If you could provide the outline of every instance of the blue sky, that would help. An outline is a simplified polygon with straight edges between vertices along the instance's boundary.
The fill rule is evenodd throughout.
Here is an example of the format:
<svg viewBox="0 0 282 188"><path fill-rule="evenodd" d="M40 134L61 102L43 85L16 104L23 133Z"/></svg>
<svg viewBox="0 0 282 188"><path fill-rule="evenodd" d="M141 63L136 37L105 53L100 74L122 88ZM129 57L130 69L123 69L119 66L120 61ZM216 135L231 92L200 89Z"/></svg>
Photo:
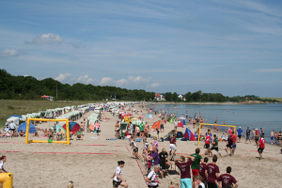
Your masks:
<svg viewBox="0 0 282 188"><path fill-rule="evenodd" d="M77 82L96 85L109 85L134 89L143 89L156 92L173 92L182 93L199 91L213 93L218 92L229 96L253 94L263 97L282 97L282 1L215 0L181 1L148 1L142 0L114 1L78 1L74 0L62 1L19 0L7 1L2 0L0 4L0 67L15 75L29 75L38 79L53 78L65 83L73 84Z"/></svg>

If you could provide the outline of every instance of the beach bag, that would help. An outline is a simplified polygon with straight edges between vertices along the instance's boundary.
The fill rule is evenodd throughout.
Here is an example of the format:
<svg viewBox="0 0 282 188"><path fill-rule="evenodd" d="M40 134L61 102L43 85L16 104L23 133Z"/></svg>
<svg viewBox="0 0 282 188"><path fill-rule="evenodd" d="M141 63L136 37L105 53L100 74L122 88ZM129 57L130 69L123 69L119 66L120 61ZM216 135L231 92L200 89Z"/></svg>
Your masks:
<svg viewBox="0 0 282 188"><path fill-rule="evenodd" d="M176 138L182 138L183 137L183 133L181 132L177 132Z"/></svg>

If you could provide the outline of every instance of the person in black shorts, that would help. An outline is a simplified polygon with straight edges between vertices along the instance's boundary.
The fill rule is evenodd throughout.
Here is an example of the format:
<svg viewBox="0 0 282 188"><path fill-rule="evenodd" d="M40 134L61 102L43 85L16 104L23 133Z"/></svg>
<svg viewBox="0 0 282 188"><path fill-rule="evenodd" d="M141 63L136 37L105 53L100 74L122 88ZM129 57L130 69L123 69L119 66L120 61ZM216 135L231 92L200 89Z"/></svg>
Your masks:
<svg viewBox="0 0 282 188"><path fill-rule="evenodd" d="M222 157L222 156L218 149L218 139L216 135L214 133L214 140L213 141L211 149L210 147L210 151L212 155L213 158L212 150L213 150L217 151L218 154Z"/></svg>
<svg viewBox="0 0 282 188"><path fill-rule="evenodd" d="M162 123L160 126L160 131L163 132L164 132L164 125Z"/></svg>
<svg viewBox="0 0 282 188"><path fill-rule="evenodd" d="M226 146L225 150L228 156L228 152L227 149L230 148L230 157L232 153L232 149L233 141L231 134L229 137L228 135L228 142Z"/></svg>
<svg viewBox="0 0 282 188"><path fill-rule="evenodd" d="M163 179L165 174L166 176L168 172L168 170L169 165L167 163L168 157L168 153L167 153L165 148L163 148L161 152L159 154L159 162L161 169L161 178Z"/></svg>

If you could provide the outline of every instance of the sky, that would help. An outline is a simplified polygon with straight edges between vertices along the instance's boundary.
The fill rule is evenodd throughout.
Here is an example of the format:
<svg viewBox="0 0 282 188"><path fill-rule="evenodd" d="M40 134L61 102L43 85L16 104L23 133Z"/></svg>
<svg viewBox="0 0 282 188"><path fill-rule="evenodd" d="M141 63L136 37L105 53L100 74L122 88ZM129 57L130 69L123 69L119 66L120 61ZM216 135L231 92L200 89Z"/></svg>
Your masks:
<svg viewBox="0 0 282 188"><path fill-rule="evenodd" d="M131 89L143 89L159 93L172 92L183 94L200 90L204 93L221 93L228 96L256 95L262 97L282 97L282 1L242 0L201 0L193 1L181 0L175 1L167 0L118 0L97 1L87 0L64 0L58 1L52 0L44 1L38 0L14 1L2 0L0 4L0 68L6 70L13 75L33 76L39 80L46 78L52 78L64 83L72 84L77 83L114 86Z"/></svg>

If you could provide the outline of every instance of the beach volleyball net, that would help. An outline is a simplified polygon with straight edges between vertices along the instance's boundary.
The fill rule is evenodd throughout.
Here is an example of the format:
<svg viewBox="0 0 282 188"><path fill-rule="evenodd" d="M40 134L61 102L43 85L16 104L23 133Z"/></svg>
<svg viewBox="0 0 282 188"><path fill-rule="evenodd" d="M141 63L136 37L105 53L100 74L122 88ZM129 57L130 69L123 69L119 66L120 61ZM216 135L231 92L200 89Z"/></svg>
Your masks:
<svg viewBox="0 0 282 188"><path fill-rule="evenodd" d="M199 127L198 140L197 146L199 147L200 142L201 138L201 134L205 136L205 133L201 132L201 131L203 128L203 126L209 129L216 134L214 131L216 131L216 128L218 128L219 133L217 134L218 138L221 131L222 132L224 133L222 134L227 136L229 128L230 130L230 127L235 134L236 132L236 126L234 125L226 125L214 124L200 123Z"/></svg>
<svg viewBox="0 0 282 188"><path fill-rule="evenodd" d="M52 119L34 118L27 118L26 127L26 131L25 144L34 143L50 143L48 140L29 140L30 134L31 121L40 122L40 121L45 122L65 122L66 128L66 136L67 140L65 141L54 141L53 139L51 143L56 143L60 143L70 145L70 141L69 126L69 120L67 119Z"/></svg>

